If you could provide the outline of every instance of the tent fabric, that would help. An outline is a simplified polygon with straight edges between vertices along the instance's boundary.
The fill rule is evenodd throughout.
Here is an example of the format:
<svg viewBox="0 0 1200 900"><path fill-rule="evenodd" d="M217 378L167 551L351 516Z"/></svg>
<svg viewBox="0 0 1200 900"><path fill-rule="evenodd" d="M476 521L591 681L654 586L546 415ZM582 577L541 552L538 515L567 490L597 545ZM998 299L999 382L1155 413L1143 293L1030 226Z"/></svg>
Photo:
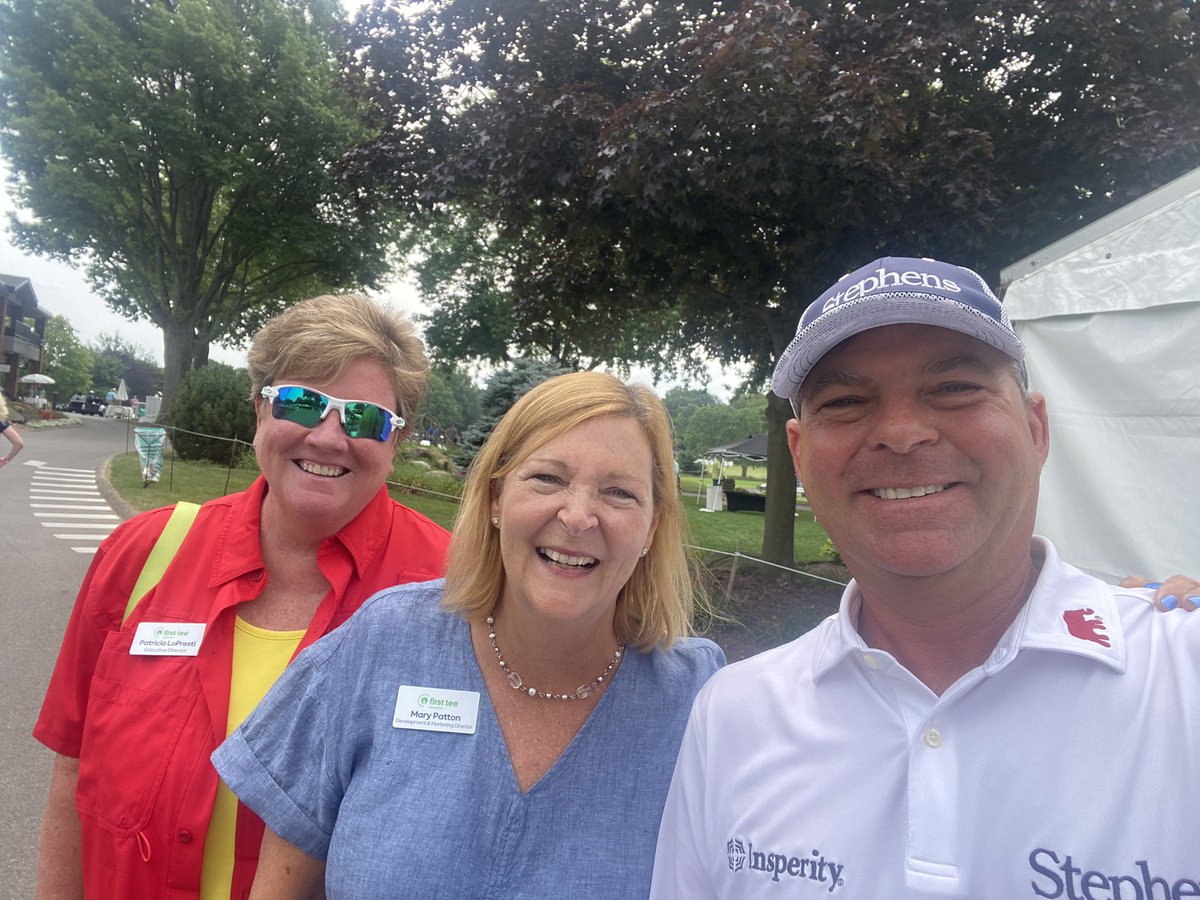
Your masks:
<svg viewBox="0 0 1200 900"><path fill-rule="evenodd" d="M1006 309L1027 349L1031 388L1047 395L1050 421L1050 454L1042 479L1037 531L1054 541L1065 559L1112 582L1129 573L1161 578L1176 572L1196 573L1200 543L1200 518L1194 512L1200 489L1200 370L1194 356L1200 344L1200 173L1199 169L1068 238L1006 270L1002 278L1012 279L1005 296Z"/></svg>
<svg viewBox="0 0 1200 900"><path fill-rule="evenodd" d="M753 435L744 440L730 444L711 448L705 451L705 456L720 457L725 459L738 457L755 460L765 460L767 456L767 435Z"/></svg>
<svg viewBox="0 0 1200 900"><path fill-rule="evenodd" d="M1109 312L1197 302L1198 266L1200 262L1200 168L1007 269L1005 274L1029 270L1028 274L1013 283L1003 299L1010 319L1027 321L1055 316Z"/></svg>

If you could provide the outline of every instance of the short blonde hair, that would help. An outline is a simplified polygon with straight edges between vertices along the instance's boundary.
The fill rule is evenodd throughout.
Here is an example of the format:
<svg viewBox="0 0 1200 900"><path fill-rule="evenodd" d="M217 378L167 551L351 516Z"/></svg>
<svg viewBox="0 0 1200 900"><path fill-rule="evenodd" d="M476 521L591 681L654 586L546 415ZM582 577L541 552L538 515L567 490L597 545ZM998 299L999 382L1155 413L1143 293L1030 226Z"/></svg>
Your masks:
<svg viewBox="0 0 1200 900"><path fill-rule="evenodd" d="M617 640L647 651L659 645L666 647L690 632L693 603L693 563L685 551L686 521L678 495L674 467L671 420L658 397L646 386L627 385L609 374L582 372L558 376L540 384L523 396L502 419L470 466L450 543L443 603L446 608L460 611L477 622L491 614L501 594L505 578L498 531L491 523L491 502L505 477L542 445L587 421L604 416L626 416L639 423L651 450L653 505L658 524L647 555L640 557L630 578L618 594L615 623Z"/></svg>
<svg viewBox="0 0 1200 900"><path fill-rule="evenodd" d="M318 383L336 379L347 365L363 359L377 361L386 371L395 396L395 411L405 419L407 428L413 427L428 381L430 367L423 344L410 320L362 295L346 294L317 296L300 302L271 319L256 335L246 358L251 380L251 400L257 402L262 388L283 378Z"/></svg>

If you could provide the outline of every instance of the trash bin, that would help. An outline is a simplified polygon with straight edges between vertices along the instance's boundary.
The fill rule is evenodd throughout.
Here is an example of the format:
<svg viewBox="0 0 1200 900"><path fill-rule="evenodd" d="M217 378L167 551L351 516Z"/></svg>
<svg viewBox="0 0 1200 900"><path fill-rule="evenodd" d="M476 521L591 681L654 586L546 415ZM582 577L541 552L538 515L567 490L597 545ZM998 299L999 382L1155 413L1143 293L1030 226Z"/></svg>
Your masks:
<svg viewBox="0 0 1200 900"><path fill-rule="evenodd" d="M143 477L144 486L158 482L163 465L165 451L166 433L164 428L153 426L139 426L134 428L135 442Z"/></svg>

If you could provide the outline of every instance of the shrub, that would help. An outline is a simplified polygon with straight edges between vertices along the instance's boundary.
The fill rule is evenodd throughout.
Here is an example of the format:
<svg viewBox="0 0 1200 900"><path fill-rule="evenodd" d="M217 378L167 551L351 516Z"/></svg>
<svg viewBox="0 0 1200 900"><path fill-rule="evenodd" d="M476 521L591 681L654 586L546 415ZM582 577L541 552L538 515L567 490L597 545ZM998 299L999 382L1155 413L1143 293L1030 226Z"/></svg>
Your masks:
<svg viewBox="0 0 1200 900"><path fill-rule="evenodd" d="M181 382L177 395L172 401L167 424L175 427L171 439L176 452L183 459L206 460L225 465L245 454L250 448L231 442L235 439L248 443L252 440L255 429L254 406L248 399L250 388L249 373L244 369L237 369L221 363L211 362L188 373Z"/></svg>
<svg viewBox="0 0 1200 900"><path fill-rule="evenodd" d="M403 441L393 465L391 481L398 485L458 497L462 495L462 478L455 472L455 468L449 457L437 447L424 447L412 441Z"/></svg>
<svg viewBox="0 0 1200 900"><path fill-rule="evenodd" d="M845 564L839 552L830 539L826 538L825 542L820 549L818 555L821 560L838 564Z"/></svg>

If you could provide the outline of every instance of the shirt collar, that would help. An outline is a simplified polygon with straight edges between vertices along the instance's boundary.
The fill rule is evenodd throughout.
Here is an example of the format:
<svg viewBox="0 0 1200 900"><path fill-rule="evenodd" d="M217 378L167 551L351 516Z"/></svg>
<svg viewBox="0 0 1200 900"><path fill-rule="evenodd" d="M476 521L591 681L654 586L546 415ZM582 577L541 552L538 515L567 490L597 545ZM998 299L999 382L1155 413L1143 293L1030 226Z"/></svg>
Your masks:
<svg viewBox="0 0 1200 900"><path fill-rule="evenodd" d="M1044 555L1041 573L1029 599L985 665L985 670L995 670L1006 664L1021 650L1028 649L1067 653L1101 662L1118 672L1124 672L1127 664L1127 644L1114 592L1107 584L1062 561L1053 545L1046 538L1034 537L1034 552Z"/></svg>
<svg viewBox="0 0 1200 900"><path fill-rule="evenodd" d="M386 487L382 485L363 510L356 516L338 533L322 542L321 552L333 541L339 542L353 560L357 576L362 577L377 553L388 539L392 521L392 502Z"/></svg>
<svg viewBox="0 0 1200 900"><path fill-rule="evenodd" d="M246 490L214 502L227 504L229 508L214 547L211 586L216 586L263 568L260 534L262 504L267 491L267 481L260 475ZM342 547L353 561L357 576L361 577L389 536L391 521L391 500L384 485L360 513L338 533L322 541L318 556L331 552L334 545Z"/></svg>
<svg viewBox="0 0 1200 900"><path fill-rule="evenodd" d="M1030 597L1008 628L983 666L985 674L992 674L1011 662L1021 650L1041 650L1072 654L1100 662L1119 672L1124 672L1126 665L1126 644L1118 609L1112 590L1104 583L1062 561L1050 541L1035 535L1032 546L1034 556L1043 559L1041 571ZM830 628L824 629L814 654L813 678L816 682L848 656L872 652L856 631L862 599L856 583L852 579L843 593L838 612Z"/></svg>
<svg viewBox="0 0 1200 900"><path fill-rule="evenodd" d="M224 503L228 508L213 548L212 581L209 587L215 587L263 567L260 540L261 505L267 489L266 480L260 475L245 491L211 502L215 505Z"/></svg>

